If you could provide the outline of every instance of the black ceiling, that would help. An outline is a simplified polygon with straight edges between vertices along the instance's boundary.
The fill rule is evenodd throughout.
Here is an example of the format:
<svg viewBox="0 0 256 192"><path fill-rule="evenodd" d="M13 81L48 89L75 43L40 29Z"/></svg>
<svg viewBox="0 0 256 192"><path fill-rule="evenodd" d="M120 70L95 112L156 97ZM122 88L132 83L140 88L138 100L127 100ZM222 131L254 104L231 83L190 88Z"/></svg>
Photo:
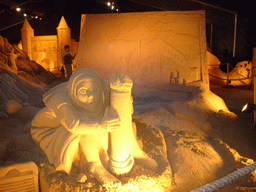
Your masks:
<svg viewBox="0 0 256 192"><path fill-rule="evenodd" d="M111 13L116 11L115 9L111 10L107 5L108 0L4 0L0 0L0 35L5 36L12 42L19 41L19 30L21 29L24 18L23 13L27 13L27 17L32 27L35 31L35 35L52 35L56 33L56 28L60 20L61 16L64 16L68 24L72 31L72 38L78 40L79 36L81 14ZM209 23L221 23L226 22L229 18L233 19L235 13L243 16L243 22L252 23L252 30L256 29L255 24L256 13L253 10L254 5L252 0L235 1L233 0L113 0L109 0L114 3L119 12L134 12L155 11L172 10L170 11L191 10L206 10L206 21ZM21 6L22 11L20 12L15 11L15 7ZM252 36L256 36L254 33L250 32ZM34 17L39 16L37 19Z"/></svg>

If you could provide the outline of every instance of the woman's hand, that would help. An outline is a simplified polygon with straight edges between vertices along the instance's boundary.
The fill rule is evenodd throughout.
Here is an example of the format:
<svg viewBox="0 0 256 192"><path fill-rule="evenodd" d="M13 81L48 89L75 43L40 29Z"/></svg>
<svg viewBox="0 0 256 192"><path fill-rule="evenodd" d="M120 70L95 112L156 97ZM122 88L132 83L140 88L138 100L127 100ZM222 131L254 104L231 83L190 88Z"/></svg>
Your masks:
<svg viewBox="0 0 256 192"><path fill-rule="evenodd" d="M115 118L117 119L111 119L102 121L100 124L101 128L108 132L111 132L119 128L120 126L120 122L119 118Z"/></svg>
<svg viewBox="0 0 256 192"><path fill-rule="evenodd" d="M119 118L114 118L109 115L109 108L106 108L104 115L100 124L100 127L104 130L108 132L114 131L115 130L119 128L120 127L120 123L121 123Z"/></svg>

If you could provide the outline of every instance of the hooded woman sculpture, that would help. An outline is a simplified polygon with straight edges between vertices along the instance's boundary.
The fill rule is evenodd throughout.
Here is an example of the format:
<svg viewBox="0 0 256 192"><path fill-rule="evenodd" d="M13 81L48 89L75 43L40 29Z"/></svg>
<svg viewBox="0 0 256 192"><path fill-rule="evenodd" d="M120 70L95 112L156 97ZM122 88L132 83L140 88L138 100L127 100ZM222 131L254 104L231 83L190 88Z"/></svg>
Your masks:
<svg viewBox="0 0 256 192"><path fill-rule="evenodd" d="M47 92L44 96L45 107L38 112L33 119L31 125L31 133L32 137L40 146L47 156L50 163L54 165L57 170L62 170L69 173L77 156L79 159L80 171L84 173L88 172L92 175L105 187L121 183L116 177L111 174L119 175L124 174L129 172L133 166L135 157L142 161L150 168L157 169L157 163L143 152L137 143L132 125L132 115L133 109L131 95L132 82L130 78L126 76L112 75L110 81L110 87L105 86L99 75L94 71L85 69L81 69L74 72L68 81L57 86Z"/></svg>

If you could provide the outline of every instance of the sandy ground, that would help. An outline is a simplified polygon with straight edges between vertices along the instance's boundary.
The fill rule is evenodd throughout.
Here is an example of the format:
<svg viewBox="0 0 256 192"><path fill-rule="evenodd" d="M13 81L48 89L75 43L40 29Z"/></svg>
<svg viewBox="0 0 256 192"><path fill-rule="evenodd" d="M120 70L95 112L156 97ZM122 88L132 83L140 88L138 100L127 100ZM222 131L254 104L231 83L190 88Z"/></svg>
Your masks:
<svg viewBox="0 0 256 192"><path fill-rule="evenodd" d="M254 116L253 112L251 113L245 113L241 112L242 107L247 103L253 103L254 99L253 90L248 86L237 88L226 88L215 86L211 86L211 91L222 98L225 102L230 111L234 113L238 116L237 121L238 119L239 126L235 126L239 129L233 130L223 130L223 140L243 156L256 160L256 144L255 140L256 136L256 126L254 129Z"/></svg>
<svg viewBox="0 0 256 192"><path fill-rule="evenodd" d="M245 103L254 103L254 95L253 91L250 86L238 87L237 88L233 87L229 87L211 86L211 91L222 98L225 102L230 111L237 115L237 120L238 126L230 127L225 127L228 129L222 130L222 134L219 135L220 139L238 152L241 156L256 160L256 144L255 140L256 136L256 128L254 125L254 116L253 112L251 113L242 113L241 110ZM256 191L256 187L255 182L251 183L252 182L247 182L246 178L241 178L221 189L219 191L223 192L228 191ZM232 129L235 127L237 129Z"/></svg>

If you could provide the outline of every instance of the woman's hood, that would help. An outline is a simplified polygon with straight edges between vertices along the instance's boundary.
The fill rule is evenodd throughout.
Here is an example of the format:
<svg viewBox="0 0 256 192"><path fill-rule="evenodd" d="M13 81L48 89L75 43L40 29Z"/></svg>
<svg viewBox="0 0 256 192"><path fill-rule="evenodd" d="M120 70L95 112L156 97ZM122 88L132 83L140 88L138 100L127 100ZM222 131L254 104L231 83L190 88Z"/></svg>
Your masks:
<svg viewBox="0 0 256 192"><path fill-rule="evenodd" d="M58 94L62 94L62 93L66 95L66 97L69 97L70 101L75 105L84 110L86 110L85 104L84 104L79 101L78 101L76 93L77 93L77 90L76 90L78 83L89 77L93 79L97 84L102 91L102 95L101 98L102 98L99 102L97 106L98 109L95 109L95 112L101 110L102 106L104 102L104 89L103 82L99 74L92 70L88 69L81 69L76 71L71 75L71 76L68 82L65 82L58 85L54 87L44 94L43 99L44 104L49 98L58 93Z"/></svg>

